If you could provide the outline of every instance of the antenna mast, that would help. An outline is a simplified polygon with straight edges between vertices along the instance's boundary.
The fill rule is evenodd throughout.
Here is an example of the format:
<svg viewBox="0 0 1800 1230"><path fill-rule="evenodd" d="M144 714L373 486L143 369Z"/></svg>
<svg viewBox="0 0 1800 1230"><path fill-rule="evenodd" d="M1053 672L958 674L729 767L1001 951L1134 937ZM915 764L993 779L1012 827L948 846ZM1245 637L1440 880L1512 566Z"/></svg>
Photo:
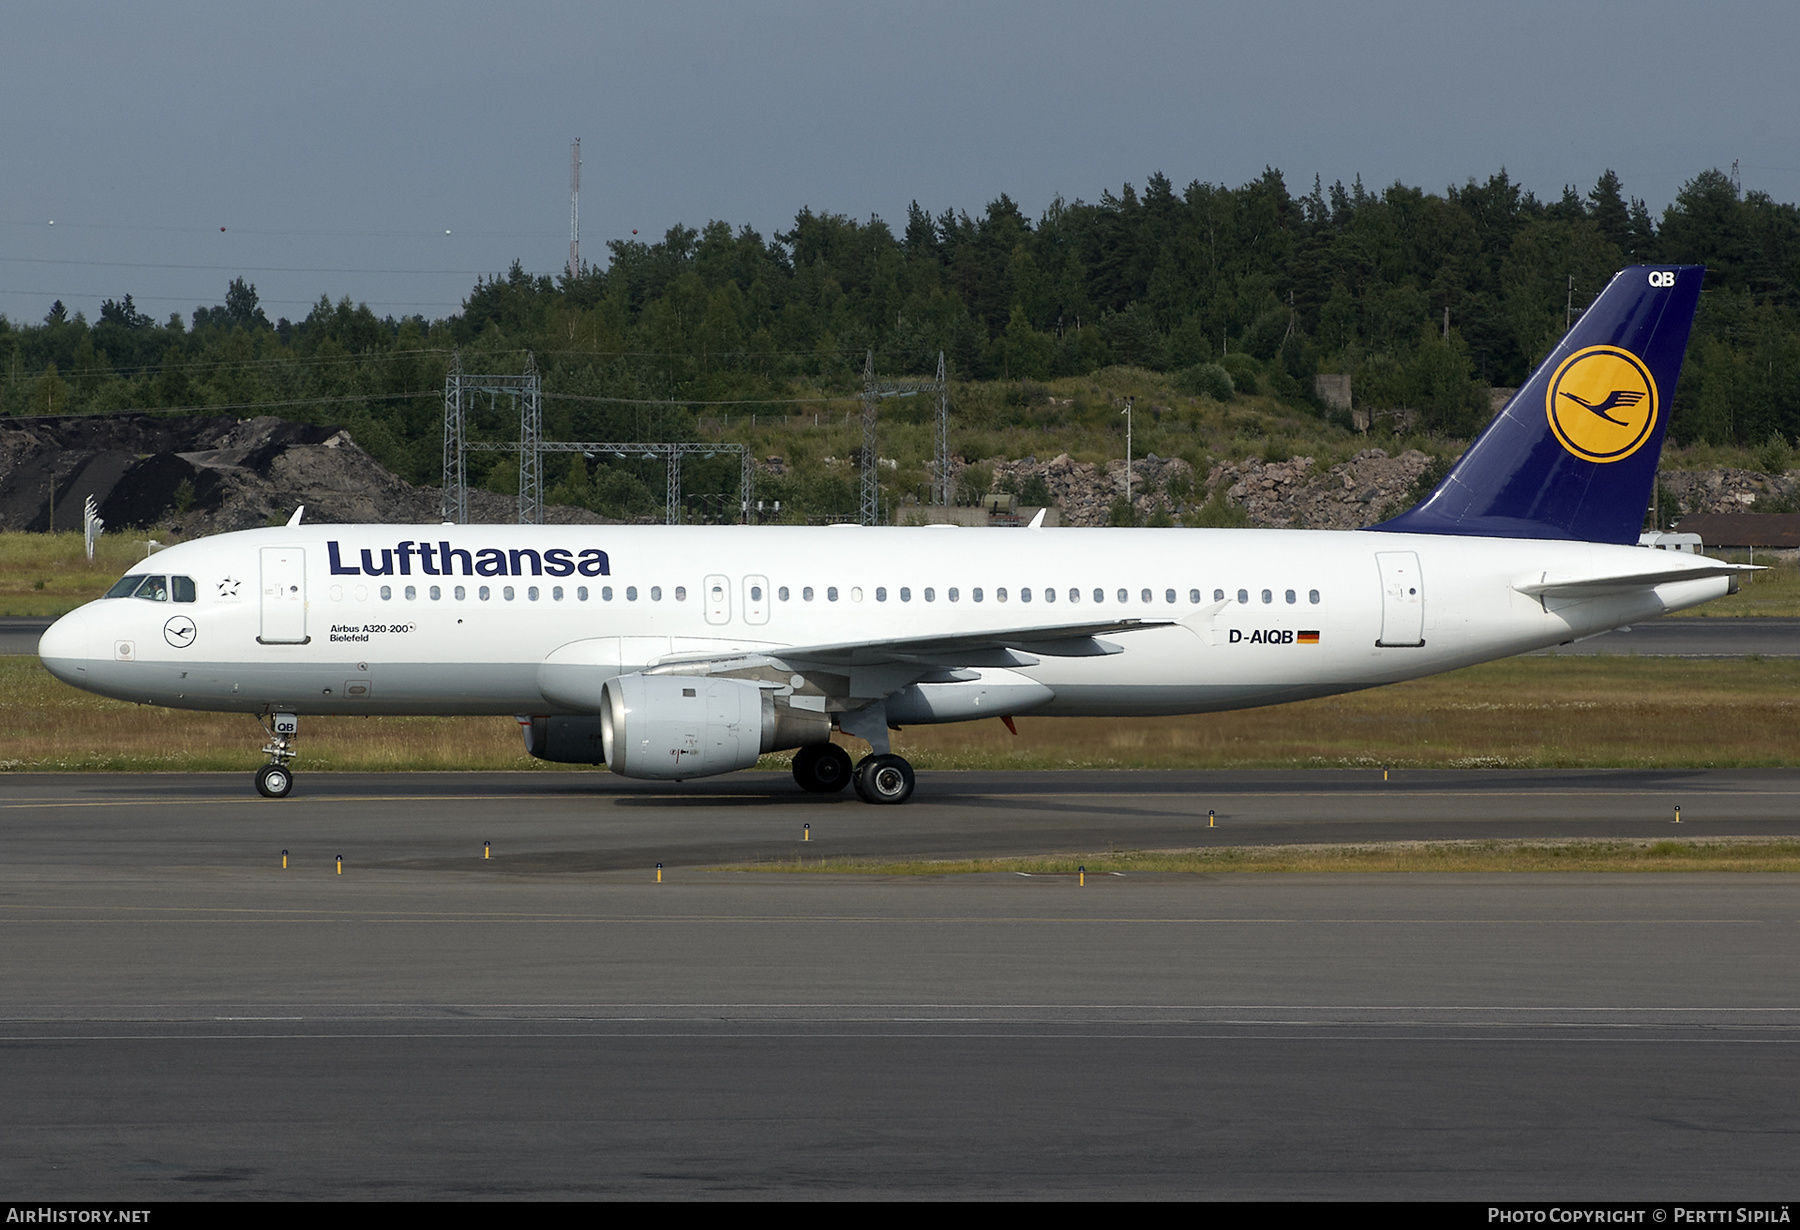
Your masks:
<svg viewBox="0 0 1800 1230"><path fill-rule="evenodd" d="M571 194L571 227L570 250L568 266L568 279L573 280L580 274L579 245L579 174L581 162L580 157L580 138L575 138L572 148Z"/></svg>

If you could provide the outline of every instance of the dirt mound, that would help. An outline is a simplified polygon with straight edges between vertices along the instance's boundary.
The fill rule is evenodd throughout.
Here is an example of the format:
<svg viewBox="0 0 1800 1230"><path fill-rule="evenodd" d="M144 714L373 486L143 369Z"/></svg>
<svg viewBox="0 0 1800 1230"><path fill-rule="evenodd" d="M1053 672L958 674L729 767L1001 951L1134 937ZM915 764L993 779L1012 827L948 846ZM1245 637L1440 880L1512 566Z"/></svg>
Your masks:
<svg viewBox="0 0 1800 1230"><path fill-rule="evenodd" d="M84 499L93 496L108 527L118 529L163 526L186 538L280 523L303 503L308 521L355 523L431 523L441 519L439 489L415 487L389 472L340 429L292 422L269 416L240 420L228 417L126 415L44 418L0 423L0 529L43 531L51 528L53 485L56 528L78 528ZM471 522L504 523L516 520L517 499L471 489L468 496ZM603 519L580 508L546 508L546 520L553 523L599 522Z"/></svg>

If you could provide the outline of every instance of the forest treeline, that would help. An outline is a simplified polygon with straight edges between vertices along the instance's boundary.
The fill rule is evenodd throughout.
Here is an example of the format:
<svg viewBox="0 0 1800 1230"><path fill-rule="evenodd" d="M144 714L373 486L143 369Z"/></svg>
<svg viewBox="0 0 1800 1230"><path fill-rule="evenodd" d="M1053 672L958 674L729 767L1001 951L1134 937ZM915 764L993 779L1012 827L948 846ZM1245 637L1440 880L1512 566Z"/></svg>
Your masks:
<svg viewBox="0 0 1800 1230"><path fill-rule="evenodd" d="M1180 192L1161 174L1090 203L1057 201L1035 221L1004 195L978 215L910 206L902 224L801 210L790 229L767 238L749 227L675 225L658 242L612 241L607 265L553 277L512 270L477 283L458 313L441 320L378 318L366 307L324 296L302 321L268 320L248 282L234 279L221 304L159 321L136 309L129 294L107 301L93 322L58 305L40 322L0 321L6 415L203 407L341 423L389 466L416 483L437 480L443 380L453 349L468 371L518 372L531 351L544 377L548 438L607 440L693 439L702 414L817 414L823 393L853 394L869 349L883 374L928 373L944 352L954 381L1044 381L1119 365L1177 374L1191 393L1260 393L1314 413L1312 375L1347 371L1360 406L1411 409L1423 430L1467 437L1489 416L1489 386L1515 386L1621 266L1648 261L1706 264L1706 291L1670 422L1675 442L1750 445L1800 436L1800 211L1710 170L1689 181L1658 219L1607 170L1590 190L1542 201L1501 173L1435 194L1400 184L1375 192L1339 183L1294 196L1277 170L1235 189L1195 182Z"/></svg>

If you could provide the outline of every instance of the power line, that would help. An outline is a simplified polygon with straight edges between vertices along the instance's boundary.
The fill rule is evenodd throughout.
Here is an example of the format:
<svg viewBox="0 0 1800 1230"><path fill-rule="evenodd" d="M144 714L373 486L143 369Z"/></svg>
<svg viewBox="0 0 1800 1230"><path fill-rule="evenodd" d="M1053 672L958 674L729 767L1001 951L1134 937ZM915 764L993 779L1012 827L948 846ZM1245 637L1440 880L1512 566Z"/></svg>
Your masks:
<svg viewBox="0 0 1800 1230"><path fill-rule="evenodd" d="M88 266L92 267L191 270L251 273L279 272L286 273L353 273L358 274L456 276L506 276L491 269L475 270L449 269L393 269L338 267L288 267L111 261L59 258L0 257L0 262Z"/></svg>
<svg viewBox="0 0 1800 1230"><path fill-rule="evenodd" d="M3 293L11 295L31 295L55 299L85 297L110 297L110 291L79 292L66 289L51 291L25 289L5 288ZM442 308L446 302L445 298L428 301L405 301L381 300L377 303L384 308L401 307L421 307ZM203 295L134 295L134 301L192 303ZM259 296L259 304L274 304L312 306L317 305L318 299L266 299ZM364 300L360 306L369 306Z"/></svg>
<svg viewBox="0 0 1800 1230"><path fill-rule="evenodd" d="M0 224L43 229L59 226L68 229L165 232L163 233L217 234L222 229L211 226L89 223L30 219L0 218ZM383 238L439 236L438 230L335 230L321 229L233 227L230 233L269 236L373 237ZM483 238L535 238L554 237L555 233L524 231L461 230L447 227L441 234Z"/></svg>
<svg viewBox="0 0 1800 1230"><path fill-rule="evenodd" d="M712 406L813 404L855 400L854 395L825 396L798 398L738 398L723 400L696 400L685 398L629 398L559 393L543 393L545 399L638 405L653 405Z"/></svg>
<svg viewBox="0 0 1800 1230"><path fill-rule="evenodd" d="M437 390L426 390L419 392L377 393L267 401L162 407L127 407L114 410L55 415L10 416L8 422L45 418L103 418L131 414L156 415L189 414L342 403L417 397L434 397L438 395Z"/></svg>

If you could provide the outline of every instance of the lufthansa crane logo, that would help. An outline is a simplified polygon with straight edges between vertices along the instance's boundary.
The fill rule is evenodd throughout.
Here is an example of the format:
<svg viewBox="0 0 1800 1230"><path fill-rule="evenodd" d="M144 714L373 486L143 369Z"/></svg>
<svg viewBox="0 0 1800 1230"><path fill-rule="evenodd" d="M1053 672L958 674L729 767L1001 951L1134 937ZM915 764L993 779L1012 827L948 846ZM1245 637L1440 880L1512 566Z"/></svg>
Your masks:
<svg viewBox="0 0 1800 1230"><path fill-rule="evenodd" d="M1549 384L1546 402L1548 421L1559 442L1572 454L1595 463L1616 462L1630 456L1650 438L1658 418L1659 400L1655 381L1641 359L1630 352L1615 346L1595 346L1579 351L1559 365Z"/></svg>

